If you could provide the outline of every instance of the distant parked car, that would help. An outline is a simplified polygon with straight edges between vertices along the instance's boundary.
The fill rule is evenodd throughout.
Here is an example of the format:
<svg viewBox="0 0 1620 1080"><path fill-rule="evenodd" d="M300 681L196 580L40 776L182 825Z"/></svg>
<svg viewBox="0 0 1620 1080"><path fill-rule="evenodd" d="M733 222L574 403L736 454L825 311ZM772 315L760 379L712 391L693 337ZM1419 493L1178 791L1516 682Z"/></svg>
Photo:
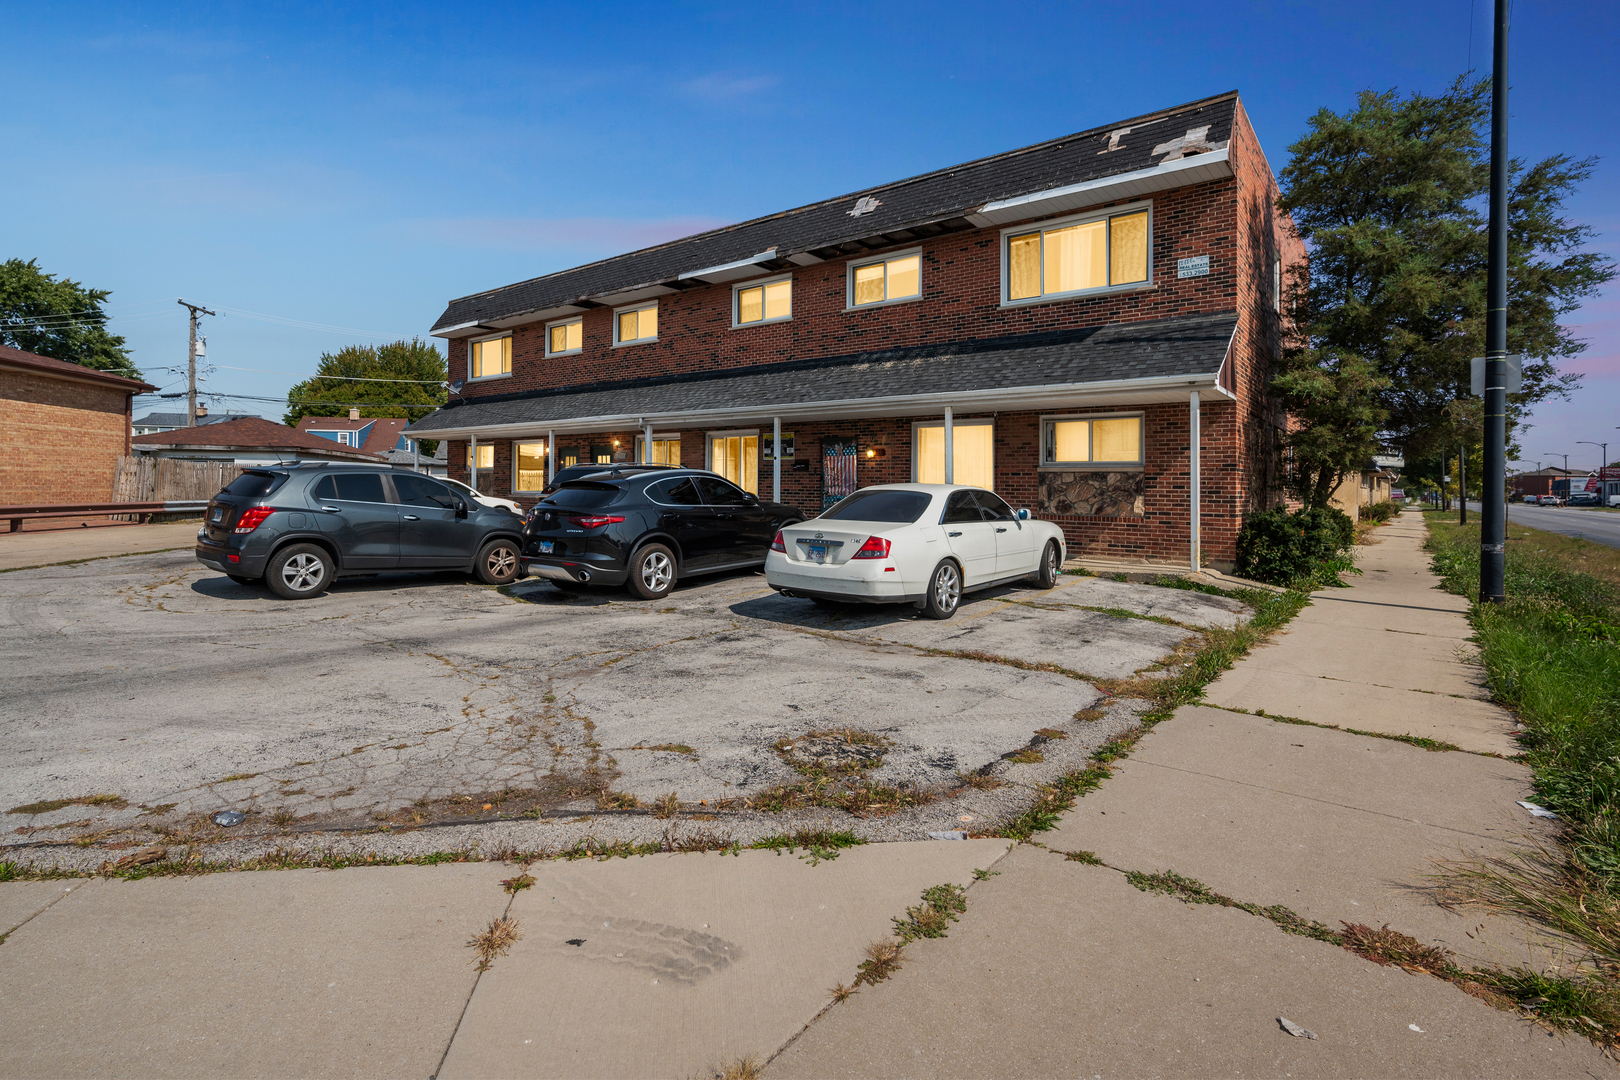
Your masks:
<svg viewBox="0 0 1620 1080"><path fill-rule="evenodd" d="M475 500L485 506L503 508L521 517L523 513L520 505L512 500L486 495L459 481L445 477L438 478L462 494Z"/></svg>
<svg viewBox="0 0 1620 1080"><path fill-rule="evenodd" d="M1558 495L1551 494L1539 496L1539 504L1545 506L1560 506L1564 504Z"/></svg>
<svg viewBox="0 0 1620 1080"><path fill-rule="evenodd" d="M913 603L932 619L950 619L966 592L1033 577L1040 588L1051 588L1056 582L1067 552L1063 531L1053 523L1031 519L1027 510L1016 511L988 489L953 485L899 484L862 488L811 520L783 530L776 536L766 563L766 582L786 597L804 597L824 603Z"/></svg>
<svg viewBox="0 0 1620 1080"><path fill-rule="evenodd" d="M299 462L246 470L209 502L194 550L198 561L244 585L262 579L271 590L286 599L302 599L322 594L336 577L396 570L473 572L488 585L512 582L520 573L521 521L506 509L474 501L444 481L408 470L329 462Z"/></svg>
<svg viewBox="0 0 1620 1080"><path fill-rule="evenodd" d="M1596 492L1583 492L1572 493L1568 498L1566 505L1573 507L1582 506L1602 506L1602 501Z"/></svg>
<svg viewBox="0 0 1620 1080"><path fill-rule="evenodd" d="M536 504L525 524L522 568L566 590L593 585L626 586L641 599L656 599L666 595L678 580L696 575L757 566L764 562L773 537L781 528L802 520L801 511L790 505L764 501L712 473L700 470L637 467L567 482Z"/></svg>

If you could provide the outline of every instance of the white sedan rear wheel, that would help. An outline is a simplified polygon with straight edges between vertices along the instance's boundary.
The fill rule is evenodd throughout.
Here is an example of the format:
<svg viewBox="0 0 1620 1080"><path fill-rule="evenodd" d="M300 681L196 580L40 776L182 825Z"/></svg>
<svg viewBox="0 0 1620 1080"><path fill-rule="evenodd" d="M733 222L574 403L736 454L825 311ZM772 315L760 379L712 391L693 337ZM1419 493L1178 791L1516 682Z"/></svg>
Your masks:
<svg viewBox="0 0 1620 1080"><path fill-rule="evenodd" d="M951 618L959 606L962 594L961 575L956 563L947 559L938 564L931 576L924 602L923 613L932 619L943 620Z"/></svg>

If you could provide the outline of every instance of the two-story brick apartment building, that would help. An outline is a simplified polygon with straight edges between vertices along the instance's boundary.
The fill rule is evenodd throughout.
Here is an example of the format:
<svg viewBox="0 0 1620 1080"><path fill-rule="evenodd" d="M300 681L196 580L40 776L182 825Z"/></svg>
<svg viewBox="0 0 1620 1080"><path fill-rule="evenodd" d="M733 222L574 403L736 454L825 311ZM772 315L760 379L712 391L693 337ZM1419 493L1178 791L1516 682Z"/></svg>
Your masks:
<svg viewBox="0 0 1620 1080"><path fill-rule="evenodd" d="M1263 393L1280 338L1280 275L1304 250L1275 209L1275 179L1235 92L453 300L432 330L449 341L450 404L413 425L408 433L450 440L451 474L485 490L532 500L553 469L582 461L664 461L716 470L745 488L814 511L859 485L917 480L980 484L1064 527L1073 553L1122 558L1230 563L1243 512L1272 504L1274 416Z"/></svg>

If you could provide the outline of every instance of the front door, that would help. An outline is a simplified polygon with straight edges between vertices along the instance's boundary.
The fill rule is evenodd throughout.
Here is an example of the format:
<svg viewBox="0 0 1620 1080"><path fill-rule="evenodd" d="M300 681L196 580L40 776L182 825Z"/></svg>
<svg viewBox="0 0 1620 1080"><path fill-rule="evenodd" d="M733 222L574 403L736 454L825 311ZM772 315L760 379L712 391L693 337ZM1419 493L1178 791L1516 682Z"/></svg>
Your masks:
<svg viewBox="0 0 1620 1080"><path fill-rule="evenodd" d="M1033 572L1036 568L1040 552L1036 549L1036 536L1030 522L1018 520L1016 514L1004 500L989 491L981 490L974 493L984 515L995 528L996 553L995 574L998 578Z"/></svg>
<svg viewBox="0 0 1620 1080"><path fill-rule="evenodd" d="M821 510L826 509L857 490L857 444L854 437L846 438L823 438L822 443L822 495Z"/></svg>
<svg viewBox="0 0 1620 1080"><path fill-rule="evenodd" d="M948 497L941 521L951 550L963 563L964 584L970 588L996 577L996 523L985 519L971 490L957 490Z"/></svg>
<svg viewBox="0 0 1620 1080"><path fill-rule="evenodd" d="M466 516L458 516L457 508L463 501L461 496L446 486L426 476L399 472L391 477L398 497L400 517L400 568L444 568L469 566L476 555L476 546L482 530Z"/></svg>
<svg viewBox="0 0 1620 1080"><path fill-rule="evenodd" d="M339 549L342 569L383 569L396 567L399 556L399 508L388 501L379 471L328 474L318 482L312 492L322 532L332 536Z"/></svg>

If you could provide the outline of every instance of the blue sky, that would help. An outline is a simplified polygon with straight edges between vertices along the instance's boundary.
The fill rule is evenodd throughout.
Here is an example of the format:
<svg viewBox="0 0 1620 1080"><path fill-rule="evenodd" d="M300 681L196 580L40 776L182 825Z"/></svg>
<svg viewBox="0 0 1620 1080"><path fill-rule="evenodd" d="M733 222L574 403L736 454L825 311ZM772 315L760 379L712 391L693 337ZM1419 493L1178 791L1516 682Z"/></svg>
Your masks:
<svg viewBox="0 0 1620 1080"><path fill-rule="evenodd" d="M181 296L228 313L206 321L212 392L277 397L327 349L425 333L448 299L715 225L752 217L1234 88L1239 89L1275 169L1316 108L1347 109L1360 88L1440 89L1470 64L1489 68L1490 0L1431 3L692 5L619 3L594 16L579 4L10 4L0 18L7 49L2 257L37 258L44 268L114 292L109 309L150 379L173 389L186 356ZM1596 249L1620 256L1620 140L1613 103L1620 4L1527 2L1514 8L1513 153L1533 158L1557 152L1611 154L1570 209L1601 232ZM1620 440L1620 286L1574 318L1592 346L1571 368L1587 375L1576 401L1542 406L1524 443L1528 458L1569 450L1572 465L1595 464L1597 451L1573 440ZM218 402L279 418L273 402Z"/></svg>

